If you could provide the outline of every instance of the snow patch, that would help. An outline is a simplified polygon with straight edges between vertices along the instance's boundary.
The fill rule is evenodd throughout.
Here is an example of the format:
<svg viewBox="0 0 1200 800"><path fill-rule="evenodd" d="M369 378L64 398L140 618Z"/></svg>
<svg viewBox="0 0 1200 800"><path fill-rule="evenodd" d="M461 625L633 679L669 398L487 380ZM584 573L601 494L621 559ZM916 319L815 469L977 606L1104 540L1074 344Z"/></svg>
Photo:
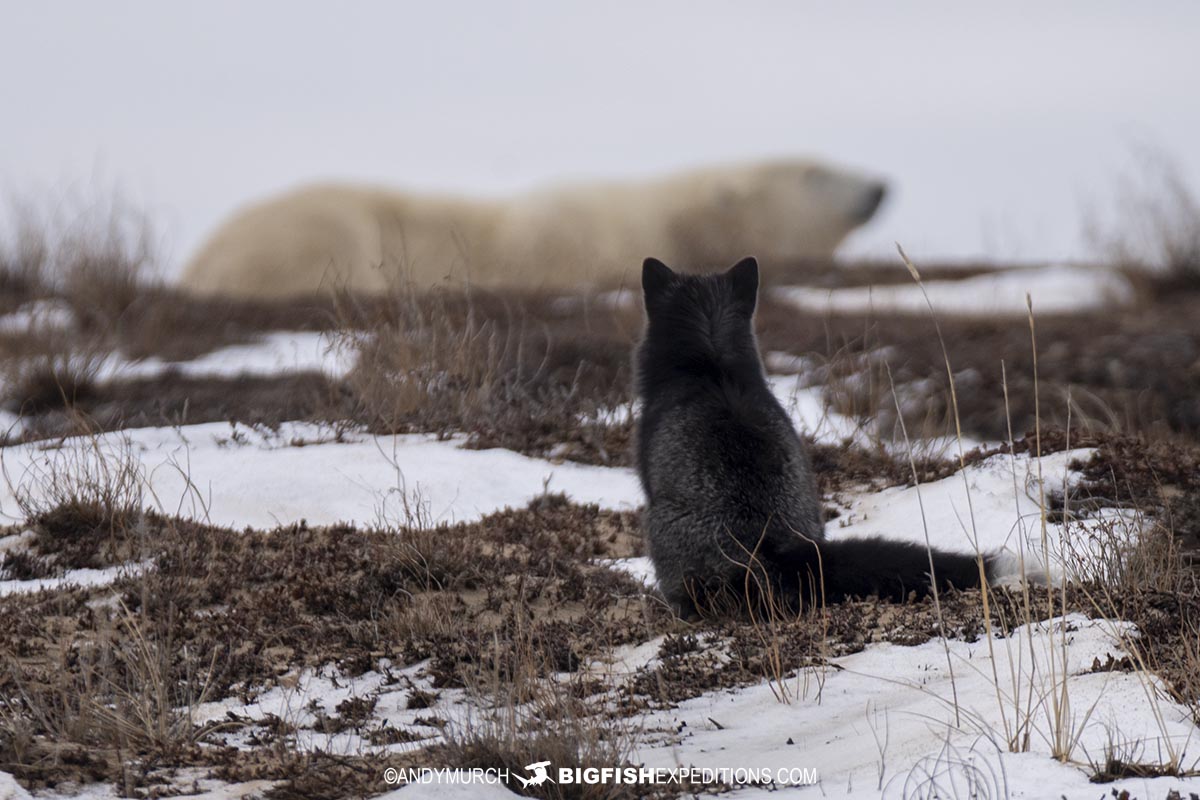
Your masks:
<svg viewBox="0 0 1200 800"><path fill-rule="evenodd" d="M1026 294L1031 294L1035 314L1069 314L1131 304L1135 298L1135 291L1129 279L1117 272L1097 267L1055 265L1041 268L1013 269L957 280L927 281L923 285L936 314L942 315L1023 316L1027 315ZM917 284L892 285L829 289L798 286L772 289L772 296L803 311L818 314L898 313L923 315L929 313L925 295Z"/></svg>
<svg viewBox="0 0 1200 800"><path fill-rule="evenodd" d="M826 536L831 539L877 536L924 545L953 552L1024 554L1028 571L1039 572L1043 556L1042 509L1045 494L1068 490L1073 479L1072 462L1087 460L1094 450L1078 449L1041 457L998 455L968 466L966 470L931 483L905 487L894 487L850 499L841 516L826 523ZM1089 558L1098 551L1103 535L1133 536L1140 527L1141 517L1111 509L1065 524L1046 522L1045 557L1050 563L1052 579L1061 578L1066 570L1085 568Z"/></svg>
<svg viewBox="0 0 1200 800"><path fill-rule="evenodd" d="M125 564L101 569L84 568L68 570L56 577L21 580L0 580L0 596L21 593L29 593L44 590L54 590L70 587L91 588L109 585L121 577L139 575L152 565L152 561Z"/></svg>
<svg viewBox="0 0 1200 800"><path fill-rule="evenodd" d="M506 507L522 507L545 492L563 492L576 502L616 509L633 509L641 504L641 488L632 470L549 462L500 449L463 450L463 437L440 441L433 435L378 436L341 432L314 424L288 423L273 431L226 423L210 423L183 427L134 429L91 437L74 437L52 445L33 443L0 448L0 458L11 481L0 482L0 518L22 520L15 496L21 491L38 500L46 494L43 477L52 463L77 463L88 452L122 452L135 459L147 483L145 494L159 510L226 526L267 528L303 520L313 524L437 523L470 521Z"/></svg>
<svg viewBox="0 0 1200 800"><path fill-rule="evenodd" d="M99 370L98 380L109 380L123 378L152 378L171 372L193 377L233 377L243 375L270 376L301 372L319 372L335 377L344 377L355 364L355 354L340 343L336 335L323 332L293 331L279 331L264 335L258 341L221 348L192 360L175 362L151 358L138 361L128 361L115 356L108 358Z"/></svg>
<svg viewBox="0 0 1200 800"><path fill-rule="evenodd" d="M972 642L932 640L915 648L876 643L859 653L834 660L834 666L803 669L788 682L790 703L780 702L773 687L765 683L729 692L713 692L649 716L644 728L658 739L639 747L633 760L664 768L692 764L703 767L814 768L820 773L821 785L792 789L797 796L866 798L922 796L958 797L970 778L995 781L995 790L970 796L1077 797L1089 786L1084 767L1062 765L1050 758L1046 708L1032 704L1031 755L1010 755L1004 745L1006 731L1015 728L1021 703L1014 705L1012 676L1017 676L1017 696L1049 697L1049 659L1061 666L1065 647L1067 686L1072 710L1067 723L1078 728L1078 741L1071 755L1076 764L1102 758L1110 731L1147 742L1146 751L1153 754L1165 735L1180 749L1196 734L1186 709L1160 697L1150 701L1159 681L1147 675L1115 672L1091 673L1092 660L1124 655L1120 638L1132 633L1127 623L1072 616L1016 629L1008 638ZM1158 786L1200 786L1200 779L1170 780ZM996 675L1006 702L997 702ZM919 796L908 793L915 784L926 788ZM1120 785L1141 786L1141 781L1123 781ZM940 793L927 790L939 784ZM947 665L947 647L953 675Z"/></svg>
<svg viewBox="0 0 1200 800"><path fill-rule="evenodd" d="M26 303L14 311L0 317L0 333L9 334L22 334L38 331L54 331L71 329L75 323L74 311L63 301L46 299Z"/></svg>
<svg viewBox="0 0 1200 800"><path fill-rule="evenodd" d="M0 772L0 800L29 800L30 796L16 781L11 774L4 772Z"/></svg>
<svg viewBox="0 0 1200 800"><path fill-rule="evenodd" d="M631 577L647 586L653 586L657 581L656 573L652 562L649 556L635 557L605 560L601 562L613 569L626 573Z"/></svg>
<svg viewBox="0 0 1200 800"><path fill-rule="evenodd" d="M398 752L424 746L441 738L440 729L417 722L419 718L446 717L449 707L462 701L463 690L434 689L429 678L422 675L429 662L421 662L394 672L386 659L380 662L379 670L348 678L332 666L290 674L277 678L277 685L261 693L249 703L241 703L234 697L202 704L191 711L195 724L219 721L231 716L259 725L278 718L296 727L296 747L303 752L321 751L341 755L354 755L367 752ZM371 729L389 728L406 731L424 737L419 741L375 745L367 738L349 730L335 734L319 732L321 717L337 717L339 704L357 698L373 698L375 703L369 725ZM227 745L244 748L254 731L243 728L221 736ZM416 690L439 698L434 703L409 710L408 702Z"/></svg>
<svg viewBox="0 0 1200 800"><path fill-rule="evenodd" d="M790 375L768 375L767 380L772 392L790 416L793 425L802 433L812 437L818 444L841 445L848 442L853 446L869 450L882 446L893 455L907 456L907 450L903 442L880 436L872 419L863 421L840 413L831 408L824 395L824 387L813 383L811 374L802 373ZM956 451L958 440L950 436L913 440L912 446L924 452L937 453ZM968 451L988 445L978 440L964 436L961 441L963 450Z"/></svg>

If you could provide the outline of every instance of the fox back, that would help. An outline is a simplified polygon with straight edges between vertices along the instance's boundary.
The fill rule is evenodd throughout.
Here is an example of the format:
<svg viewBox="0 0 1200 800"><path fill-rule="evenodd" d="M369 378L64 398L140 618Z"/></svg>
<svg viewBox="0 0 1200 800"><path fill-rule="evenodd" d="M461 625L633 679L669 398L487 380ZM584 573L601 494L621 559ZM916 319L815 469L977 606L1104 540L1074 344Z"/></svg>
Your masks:
<svg viewBox="0 0 1200 800"><path fill-rule="evenodd" d="M647 500L643 525L662 589L671 603L684 612L694 612L697 597L744 584L749 564L800 538L819 542L823 535L820 500L806 449L767 382L752 326L758 287L758 264L748 257L724 273L712 275L679 275L657 260L647 260L642 271L648 324L636 358L638 389L643 408L637 436L638 469Z"/></svg>
<svg viewBox="0 0 1200 800"><path fill-rule="evenodd" d="M768 384L752 327L759 281L757 263L748 257L723 273L711 275L677 274L660 261L648 258L642 268L647 327L635 360L642 411L637 437L637 464L646 499L643 526L661 591L682 616L727 609L731 603L740 611L797 610L807 604L875 594L895 600L928 593L935 586L962 588L978 586L983 575L994 576L1003 563L880 538L825 540L819 492L806 449Z"/></svg>

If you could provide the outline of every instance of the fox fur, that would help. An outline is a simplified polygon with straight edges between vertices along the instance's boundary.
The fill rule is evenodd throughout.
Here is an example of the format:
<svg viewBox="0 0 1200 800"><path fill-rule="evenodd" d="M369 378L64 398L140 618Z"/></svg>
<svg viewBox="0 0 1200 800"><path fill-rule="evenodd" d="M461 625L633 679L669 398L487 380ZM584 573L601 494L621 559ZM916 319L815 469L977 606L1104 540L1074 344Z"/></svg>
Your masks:
<svg viewBox="0 0 1200 800"><path fill-rule="evenodd" d="M768 385L752 327L760 278L756 260L747 257L724 273L705 275L678 274L656 258L644 261L642 279L648 325L636 354L637 387L642 406L637 435L637 467L646 498L642 524L661 590L680 616L688 617L729 607L761 611L767 606L797 611L806 605L872 595L897 601L927 594L932 586L964 588L979 586L981 575L994 576L999 559L950 553L881 538L825 540L821 499L806 447Z"/></svg>

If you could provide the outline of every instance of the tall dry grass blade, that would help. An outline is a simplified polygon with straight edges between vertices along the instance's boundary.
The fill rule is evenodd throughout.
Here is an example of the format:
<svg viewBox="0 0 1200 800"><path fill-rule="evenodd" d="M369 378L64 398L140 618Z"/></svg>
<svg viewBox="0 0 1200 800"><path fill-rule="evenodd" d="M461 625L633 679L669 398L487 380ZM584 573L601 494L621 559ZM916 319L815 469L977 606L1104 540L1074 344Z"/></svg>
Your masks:
<svg viewBox="0 0 1200 800"><path fill-rule="evenodd" d="M921 517L929 564L931 577L936 576L929 533L929 528L920 487L920 481L906 425L900 410L900 405L891 371L890 364L885 363L893 400L897 409L897 417L905 444ZM938 583L934 577L932 581L932 594L949 675L951 683L956 727L961 726L960 709L958 699L958 691L943 615Z"/></svg>

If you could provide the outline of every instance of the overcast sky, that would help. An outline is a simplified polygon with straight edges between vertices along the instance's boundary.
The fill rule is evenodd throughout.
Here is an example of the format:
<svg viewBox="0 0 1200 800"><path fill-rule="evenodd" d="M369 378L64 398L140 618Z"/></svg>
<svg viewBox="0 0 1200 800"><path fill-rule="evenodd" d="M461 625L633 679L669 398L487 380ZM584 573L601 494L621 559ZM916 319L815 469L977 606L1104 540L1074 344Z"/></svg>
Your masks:
<svg viewBox="0 0 1200 800"><path fill-rule="evenodd" d="M496 194L559 179L649 175L676 167L770 155L810 154L882 174L895 190L882 215L850 243L846 252L887 255L897 239L915 256L1045 259L1087 256L1081 222L1089 205L1102 206L1138 146L1149 145L1170 153L1193 187L1200 183L1200 2L883 3L753 2L354 2L37 2L4 0L0 38L0 187L19 196L119 189L152 213L177 263L234 207L265 194L313 179L354 179L404 187Z"/></svg>

